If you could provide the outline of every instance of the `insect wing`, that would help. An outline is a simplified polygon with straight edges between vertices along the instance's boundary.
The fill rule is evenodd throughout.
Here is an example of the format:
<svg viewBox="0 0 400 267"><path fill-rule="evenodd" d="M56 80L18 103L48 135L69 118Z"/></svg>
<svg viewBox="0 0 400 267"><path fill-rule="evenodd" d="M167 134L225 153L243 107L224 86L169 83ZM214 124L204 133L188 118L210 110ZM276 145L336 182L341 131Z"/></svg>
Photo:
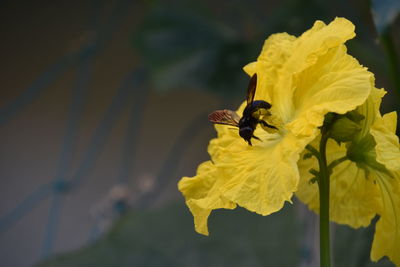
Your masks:
<svg viewBox="0 0 400 267"><path fill-rule="evenodd" d="M257 74L255 73L251 78L249 82L247 93L247 104L249 104L253 102L256 90L257 82Z"/></svg>
<svg viewBox="0 0 400 267"><path fill-rule="evenodd" d="M226 110L217 110L209 114L208 118L210 122L217 124L221 124L233 126L238 127L240 118L238 114L235 112L234 111L225 109Z"/></svg>

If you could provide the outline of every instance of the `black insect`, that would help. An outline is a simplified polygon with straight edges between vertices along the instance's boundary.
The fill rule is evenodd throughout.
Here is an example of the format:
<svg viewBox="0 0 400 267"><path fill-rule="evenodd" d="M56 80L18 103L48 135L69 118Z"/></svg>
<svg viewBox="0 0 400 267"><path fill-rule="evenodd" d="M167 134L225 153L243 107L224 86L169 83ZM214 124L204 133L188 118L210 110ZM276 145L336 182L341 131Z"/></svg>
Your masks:
<svg viewBox="0 0 400 267"><path fill-rule="evenodd" d="M260 115L266 114L272 105L265 101L261 100L254 100L257 82L257 74L254 74L251 78L249 84L247 92L247 104L244 110L241 118L235 111L225 109L223 110L217 110L211 113L208 117L210 121L217 124L221 124L234 126L239 128L239 135L250 145L252 145L251 138L254 138L260 140L258 137L254 136L254 132L256 128L259 123L265 126L273 129L277 129L277 128L260 119Z"/></svg>

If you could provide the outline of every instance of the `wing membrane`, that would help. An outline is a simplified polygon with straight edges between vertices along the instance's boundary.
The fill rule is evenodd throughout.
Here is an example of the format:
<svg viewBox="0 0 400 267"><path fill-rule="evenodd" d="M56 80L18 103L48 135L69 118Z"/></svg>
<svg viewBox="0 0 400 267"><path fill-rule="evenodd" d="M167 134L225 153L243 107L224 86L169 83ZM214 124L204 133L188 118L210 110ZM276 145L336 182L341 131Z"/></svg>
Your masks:
<svg viewBox="0 0 400 267"><path fill-rule="evenodd" d="M213 123L220 124L228 125L238 127L240 118L238 114L235 112L231 110L223 109L225 110L217 110L211 113L208 117L209 121Z"/></svg>
<svg viewBox="0 0 400 267"><path fill-rule="evenodd" d="M251 78L249 82L247 93L247 104L249 104L253 102L256 90L257 82L257 74L255 73Z"/></svg>

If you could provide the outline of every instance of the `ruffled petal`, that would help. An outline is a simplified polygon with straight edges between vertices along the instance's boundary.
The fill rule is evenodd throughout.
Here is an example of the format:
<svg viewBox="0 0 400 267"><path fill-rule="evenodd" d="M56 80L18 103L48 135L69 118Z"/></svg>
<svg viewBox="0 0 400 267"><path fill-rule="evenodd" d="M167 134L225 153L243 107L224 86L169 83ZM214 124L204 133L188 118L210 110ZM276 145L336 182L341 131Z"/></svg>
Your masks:
<svg viewBox="0 0 400 267"><path fill-rule="evenodd" d="M300 105L296 101L308 101L308 99L302 97L306 95L304 91L313 91L317 92L326 85L322 84L318 88L302 87L301 82L305 79L311 83L317 85L325 80L318 81L330 72L330 68L336 66L335 62L326 60L325 54L342 46L348 40L355 36L354 29L354 25L349 21L343 18L337 18L328 25L326 25L321 21L316 21L313 27L297 38L293 45L293 51L295 51L287 60L283 66L273 94L272 102L275 107L276 111L285 123L292 120L294 115L298 114L298 109L303 107L307 108L312 106ZM309 80L307 76L312 73L312 79L318 78L315 80ZM328 101L335 100L330 97L332 95L328 95ZM307 120L300 122L302 128ZM306 71L310 68L312 68L311 72ZM333 82L337 77L332 77ZM346 86L350 88L350 83ZM312 97L312 94L306 97ZM314 122L311 127L315 126Z"/></svg>
<svg viewBox="0 0 400 267"><path fill-rule="evenodd" d="M399 266L400 266L400 172L393 173L393 178L381 173L377 173L377 177L376 181L380 188L381 192L382 206L382 210L379 214L380 218L376 225L375 233L371 251L371 258L373 261L377 261L384 256L388 256L392 262Z"/></svg>
<svg viewBox="0 0 400 267"><path fill-rule="evenodd" d="M383 118L384 122L384 124L389 131L393 133L395 133L397 128L397 112L392 112L384 114Z"/></svg>
<svg viewBox="0 0 400 267"><path fill-rule="evenodd" d="M296 190L299 177L296 163L303 148L308 141L301 139L289 134L283 137L278 134L269 134L260 128L255 131L255 135L259 137L264 141L253 140L253 146L249 146L245 141L238 137L238 132L228 130L227 126L217 126L219 137L210 141L209 150L213 160L206 162L199 166L196 176L192 178L184 177L179 183L178 188L184 195L187 203L195 219L195 229L202 234L208 234L207 219L212 210L222 208L235 208L236 204L261 215L267 215L281 209L286 201L290 201L293 194Z"/></svg>
<svg viewBox="0 0 400 267"><path fill-rule="evenodd" d="M196 176L191 178L187 177L183 177L178 184L178 189L182 192L186 199L186 203L194 217L195 229L200 234L208 235L208 228L207 224L208 218L212 210L221 208L228 209L234 209L237 205L229 201L221 196L220 188L224 181L225 176L219 173L218 170L211 161L207 161L199 165Z"/></svg>
<svg viewBox="0 0 400 267"><path fill-rule="evenodd" d="M298 38L285 34L274 34L266 40L262 52L257 61L247 65L244 69L250 75L257 73L259 80L257 88L256 99L263 99L272 104L271 113L279 118L286 124L286 128L296 135L317 135L317 127L321 125L325 114L329 112L344 113L354 109L365 101L369 94L373 83L373 75L364 68L352 57L347 54L344 43L355 36L353 23L343 18L337 18L327 26L321 21L316 22L313 27Z"/></svg>
<svg viewBox="0 0 400 267"><path fill-rule="evenodd" d="M297 189L297 185L299 177L296 163L298 159L301 149L294 136L285 136L281 141L279 136L275 141L272 134L269 141L263 139L261 131L257 134L265 141L258 142L251 147L246 144L230 148L226 156L219 161L217 165L224 173L230 177L229 181L224 185L223 196L230 200L247 209L262 215L267 215L280 210L283 206L285 201L290 201L293 194Z"/></svg>
<svg viewBox="0 0 400 267"><path fill-rule="evenodd" d="M381 194L381 209L379 212L380 218L376 225L376 229L373 243L371 251L371 259L376 261L384 256L388 256L397 266L400 266L400 176L400 163L399 140L395 134L397 121L397 114L394 112L386 114L382 117L378 114L375 119L370 131L376 142L375 150L376 154L376 160L387 168L390 172L372 172L378 185L379 185Z"/></svg>
<svg viewBox="0 0 400 267"><path fill-rule="evenodd" d="M321 21L316 21L311 29L302 34L296 41L295 48L297 52L287 62L285 67L287 72L298 73L315 64L320 56L324 54L330 49L339 46L355 36L355 26L348 20L344 18L334 18L336 19L327 25Z"/></svg>
<svg viewBox="0 0 400 267"><path fill-rule="evenodd" d="M341 163L334 168L330 178L331 185L330 194L330 220L356 228L363 226L368 226L380 208L379 189L374 180L367 176L364 170L358 168L356 164L347 160ZM319 191L317 183L311 184L310 180L313 176L308 172L312 168L318 170L318 164L315 158L300 160L299 163L300 178L299 187L296 196L312 210L319 214ZM328 163L345 155L346 149L344 145L340 146L330 139L327 146L328 156Z"/></svg>
<svg viewBox="0 0 400 267"><path fill-rule="evenodd" d="M296 39L297 38L286 33L280 33L276 34L272 34L265 42L263 46L262 51L256 62L252 62L244 67L244 71L251 76L256 72L258 80L255 99L262 99L272 104L273 93L277 84L281 70L287 60L293 53L293 44Z"/></svg>
<svg viewBox="0 0 400 267"><path fill-rule="evenodd" d="M364 68L353 58L347 54L344 46L339 46L328 51L322 56L320 56L316 64L296 76L296 83L297 88L295 92L294 105L296 113L292 122L288 124L287 128L298 135L308 135L314 131L317 127L322 125L325 113L332 112L343 114L354 109L358 106L365 102L373 86L373 74L369 72Z"/></svg>
<svg viewBox="0 0 400 267"><path fill-rule="evenodd" d="M375 149L376 153L376 160L380 163L384 165L388 169L394 171L400 171L400 154L399 139L395 133L397 118L396 112L392 112L384 115L383 117L377 116L374 123L371 127L370 131L376 141L376 145Z"/></svg>
<svg viewBox="0 0 400 267"><path fill-rule="evenodd" d="M370 134L371 126L375 123L376 118L380 116L380 112L379 111L382 100L386 93L385 89L378 89L373 87L369 96L366 101L362 105L357 108L357 112L358 112L365 117L360 123L362 130L355 137L355 141L358 141L365 137L365 136Z"/></svg>

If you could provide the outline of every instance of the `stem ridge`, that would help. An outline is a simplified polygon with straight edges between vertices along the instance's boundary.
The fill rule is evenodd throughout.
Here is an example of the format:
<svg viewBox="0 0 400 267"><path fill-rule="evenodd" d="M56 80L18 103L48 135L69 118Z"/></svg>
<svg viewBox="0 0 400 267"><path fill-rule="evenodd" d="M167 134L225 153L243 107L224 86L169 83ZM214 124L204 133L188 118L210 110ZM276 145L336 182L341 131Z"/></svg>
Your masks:
<svg viewBox="0 0 400 267"><path fill-rule="evenodd" d="M326 147L329 136L328 131L322 129L322 135L319 148L319 155L318 159L319 165L318 185L319 189L320 209L320 267L330 267L330 240L329 217L329 209L330 187L330 175L331 171L328 167L326 157Z"/></svg>
<svg viewBox="0 0 400 267"><path fill-rule="evenodd" d="M330 187L330 175L332 172L332 168L339 164L348 158L344 157L333 161L328 166L326 156L326 150L327 142L330 136L327 125L324 125L321 129L321 138L319 146L319 150L310 145L307 145L306 148L310 153L313 156L318 160L319 170L311 169L308 171L315 176L309 181L312 183L317 182L319 189L320 213L320 267L331 267L330 258L330 240L329 217L329 209Z"/></svg>

